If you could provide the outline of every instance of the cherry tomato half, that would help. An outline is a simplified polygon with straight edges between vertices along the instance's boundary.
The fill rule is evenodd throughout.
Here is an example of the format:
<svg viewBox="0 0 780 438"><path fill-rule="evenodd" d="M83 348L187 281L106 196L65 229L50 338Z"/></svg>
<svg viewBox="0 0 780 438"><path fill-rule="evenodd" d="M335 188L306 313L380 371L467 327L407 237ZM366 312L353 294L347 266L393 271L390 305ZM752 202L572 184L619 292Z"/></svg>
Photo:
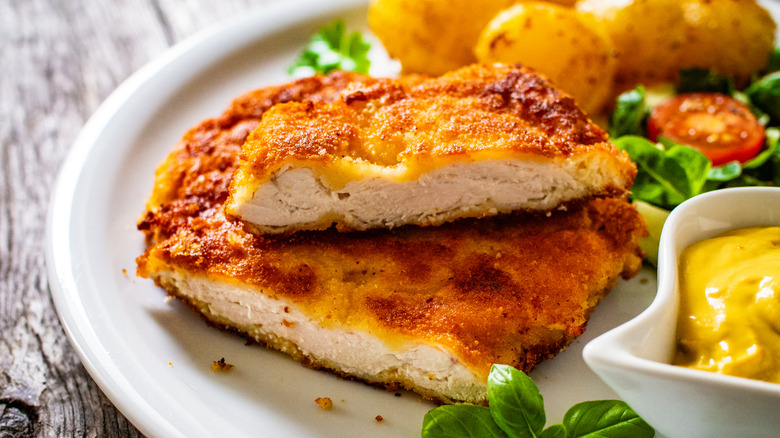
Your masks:
<svg viewBox="0 0 780 438"><path fill-rule="evenodd" d="M732 98L718 93L689 93L676 96L652 109L648 124L648 137L653 141L657 141L658 136L663 136L680 144L690 146L700 151L712 161L713 167L733 161L745 162L756 156L763 146L765 135L764 129L747 106Z"/></svg>

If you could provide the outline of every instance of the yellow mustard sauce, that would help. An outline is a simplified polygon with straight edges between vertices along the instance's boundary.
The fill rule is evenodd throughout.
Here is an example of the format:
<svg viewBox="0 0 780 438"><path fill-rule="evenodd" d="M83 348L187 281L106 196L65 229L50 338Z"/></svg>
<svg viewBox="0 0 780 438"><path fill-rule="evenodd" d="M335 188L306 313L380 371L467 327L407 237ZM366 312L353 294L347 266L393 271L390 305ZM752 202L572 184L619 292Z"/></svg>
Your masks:
<svg viewBox="0 0 780 438"><path fill-rule="evenodd" d="M685 249L680 256L680 306L677 329L677 352L673 364L693 368L766 381L780 383L780 227L754 227L734 230L694 244Z"/></svg>

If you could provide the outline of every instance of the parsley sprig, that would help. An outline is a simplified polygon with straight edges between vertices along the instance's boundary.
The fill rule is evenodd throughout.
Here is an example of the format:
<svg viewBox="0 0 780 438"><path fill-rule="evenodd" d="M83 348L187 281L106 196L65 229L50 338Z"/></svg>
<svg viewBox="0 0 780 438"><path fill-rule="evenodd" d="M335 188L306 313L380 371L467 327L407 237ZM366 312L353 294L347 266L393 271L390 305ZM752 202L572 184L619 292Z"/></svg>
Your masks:
<svg viewBox="0 0 780 438"><path fill-rule="evenodd" d="M345 23L341 20L336 20L329 25L322 27L319 32L312 36L304 50L289 68L288 73L293 76L298 77L311 76L318 73L327 74L336 70L353 71L366 74L370 66L370 61L367 57L371 44L364 40L362 35L358 32L347 33Z"/></svg>

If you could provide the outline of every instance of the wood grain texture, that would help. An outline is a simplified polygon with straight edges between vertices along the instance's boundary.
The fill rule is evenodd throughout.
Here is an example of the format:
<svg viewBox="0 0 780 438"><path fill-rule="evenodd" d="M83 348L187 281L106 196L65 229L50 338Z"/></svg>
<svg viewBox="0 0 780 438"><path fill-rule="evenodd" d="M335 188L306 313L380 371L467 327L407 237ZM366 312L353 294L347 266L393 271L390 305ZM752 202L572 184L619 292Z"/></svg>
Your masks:
<svg viewBox="0 0 780 438"><path fill-rule="evenodd" d="M0 3L0 154L0 437L58 437L65 436L136 437L142 435L113 406L87 374L67 339L57 317L50 295L44 259L46 210L56 173L83 124L108 94L133 72L177 42L217 22L247 10L283 0L68 0L5 0Z"/></svg>

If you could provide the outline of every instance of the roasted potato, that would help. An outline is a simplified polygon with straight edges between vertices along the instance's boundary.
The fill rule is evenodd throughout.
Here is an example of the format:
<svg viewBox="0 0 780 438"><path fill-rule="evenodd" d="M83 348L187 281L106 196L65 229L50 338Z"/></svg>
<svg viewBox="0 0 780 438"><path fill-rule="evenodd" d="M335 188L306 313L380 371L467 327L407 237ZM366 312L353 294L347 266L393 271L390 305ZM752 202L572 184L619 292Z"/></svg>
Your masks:
<svg viewBox="0 0 780 438"><path fill-rule="evenodd" d="M678 0L582 0L576 4L576 9L602 23L615 49L617 62L615 77L615 92L618 93L634 87L638 83L651 84L675 79L679 67L678 60L685 34L685 22L683 10Z"/></svg>
<svg viewBox="0 0 780 438"><path fill-rule="evenodd" d="M420 73L432 75L439 75L467 64L473 63L476 59L472 50L481 31L497 12L515 2L515 0L374 0L369 6L368 21L372 31L380 39L390 56L399 60L404 73Z"/></svg>
<svg viewBox="0 0 780 438"><path fill-rule="evenodd" d="M589 113L598 113L611 98L611 87L615 65L614 57L611 53L611 45L605 35L599 31L599 26L577 13L574 9L546 2L530 1L517 4L499 13L487 26L480 36L474 50L479 61L489 63L495 62L518 63L531 67L545 74L557 85L574 96L578 103Z"/></svg>
<svg viewBox="0 0 780 438"><path fill-rule="evenodd" d="M776 25L770 14L753 0L687 0L682 3L685 21L685 38L678 59L679 67L690 67L711 68L723 74L734 77L740 85L745 85L752 74L764 67L773 50Z"/></svg>

